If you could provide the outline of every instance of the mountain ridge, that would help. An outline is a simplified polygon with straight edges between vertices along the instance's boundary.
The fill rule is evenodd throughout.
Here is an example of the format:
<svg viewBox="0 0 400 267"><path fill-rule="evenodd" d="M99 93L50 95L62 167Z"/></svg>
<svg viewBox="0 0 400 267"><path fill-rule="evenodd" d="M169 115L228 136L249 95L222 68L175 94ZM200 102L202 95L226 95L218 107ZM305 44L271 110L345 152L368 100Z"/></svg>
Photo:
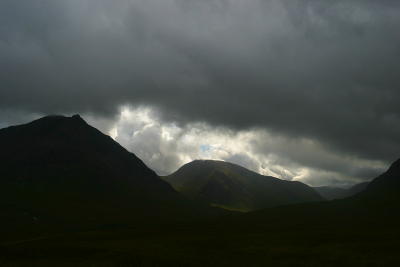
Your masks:
<svg viewBox="0 0 400 267"><path fill-rule="evenodd" d="M15 127L5 131L0 130L0 145L4 147L0 152L0 218L1 240L0 261L8 266L24 266L31 265L46 266L71 265L75 266L106 265L193 266L362 266L396 266L398 259L399 223L400 161L396 161L387 171L372 181L365 191L345 199L283 205L230 216L196 217L192 220L164 220L176 216L181 216L189 210L195 213L202 213L203 205L196 206L176 192L171 186L159 180L152 170L140 167L144 163L135 160L135 156L122 148L112 140L87 127L79 118L67 118L67 125L50 118L34 124L34 131L31 126ZM218 168L212 166L203 173L198 171L198 175L210 174L203 187L197 190L203 197L219 195L223 200L231 198L229 193L248 193L248 188L243 188L238 192L229 190L220 195L220 190L225 188L238 190L242 178L247 178L253 172L233 164L214 162ZM280 182L277 178L258 176L254 180ZM40 137L38 130L43 130L46 134L44 139ZM231 179L233 167L237 179ZM298 186L302 183L285 182ZM93 182L99 183L97 187L93 187ZM114 160L121 161L117 166Z"/></svg>
<svg viewBox="0 0 400 267"><path fill-rule="evenodd" d="M243 167L229 162L209 160L196 160L184 165L174 173L168 176L164 176L163 179L169 182L176 190L193 199L199 199L213 205L235 210L249 211L256 209L282 205L299 202L316 201L323 201L322 197L310 187L298 181L287 181L269 176L264 176L249 170Z"/></svg>

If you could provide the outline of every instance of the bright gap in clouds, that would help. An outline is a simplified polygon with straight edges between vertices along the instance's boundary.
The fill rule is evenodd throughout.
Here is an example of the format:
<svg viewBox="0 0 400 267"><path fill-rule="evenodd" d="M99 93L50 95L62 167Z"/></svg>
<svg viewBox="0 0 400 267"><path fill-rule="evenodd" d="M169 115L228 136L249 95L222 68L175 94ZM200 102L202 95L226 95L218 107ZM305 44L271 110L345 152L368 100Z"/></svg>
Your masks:
<svg viewBox="0 0 400 267"><path fill-rule="evenodd" d="M160 175L167 175L175 171L183 165L197 159L205 159L222 160L232 162L264 175L268 175L288 180L298 180L313 186L330 185L345 186L371 179L383 171L387 167L383 162L367 160L343 155L330 151L314 140L299 138L295 139L270 133L265 129L252 129L237 131L222 127L217 127L201 122L179 125L173 122L166 122L161 119L156 110L149 107L130 107L126 106L121 108L120 113L108 133L123 146L135 154Z"/></svg>

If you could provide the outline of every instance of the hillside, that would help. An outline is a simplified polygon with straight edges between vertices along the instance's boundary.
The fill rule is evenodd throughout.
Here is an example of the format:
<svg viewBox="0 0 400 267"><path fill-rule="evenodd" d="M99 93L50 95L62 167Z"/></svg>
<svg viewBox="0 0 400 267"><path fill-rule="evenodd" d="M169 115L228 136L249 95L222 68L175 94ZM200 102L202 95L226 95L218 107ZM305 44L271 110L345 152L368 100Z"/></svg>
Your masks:
<svg viewBox="0 0 400 267"><path fill-rule="evenodd" d="M400 159L392 164L386 172L379 176L369 183L365 190L361 192L354 196L354 199L358 201L363 203L369 207L377 208L379 210L389 213L395 212L396 214L400 204Z"/></svg>
<svg viewBox="0 0 400 267"><path fill-rule="evenodd" d="M323 200L318 193L303 183L281 180L273 177L265 176L256 173L237 165L228 162L207 160L196 160L182 167L174 173L163 178L167 181L179 192L192 199L196 199L204 201L212 205L232 210L247 211L282 205Z"/></svg>

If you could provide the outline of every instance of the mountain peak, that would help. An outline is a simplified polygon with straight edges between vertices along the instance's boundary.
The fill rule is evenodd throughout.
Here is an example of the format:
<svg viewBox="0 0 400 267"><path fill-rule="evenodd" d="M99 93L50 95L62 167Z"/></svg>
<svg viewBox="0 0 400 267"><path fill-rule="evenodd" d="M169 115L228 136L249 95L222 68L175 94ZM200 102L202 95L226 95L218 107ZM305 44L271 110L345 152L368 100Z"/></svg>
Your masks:
<svg viewBox="0 0 400 267"><path fill-rule="evenodd" d="M118 221L122 218L137 220L136 215L145 216L162 215L166 218L173 218L172 213L184 216L195 214L199 211L194 209L185 202L180 194L175 191L169 184L162 180L138 158L121 146L111 138L85 122L79 115L70 116L50 115L26 124L0 129L0 146L2 150L0 154L0 195L3 202L12 203L19 207L32 207L33 210L68 221L70 217L84 221L108 221L107 217ZM204 214L215 211L204 205L199 207Z"/></svg>
<svg viewBox="0 0 400 267"><path fill-rule="evenodd" d="M198 167L210 169L229 168L238 168L249 171L251 171L242 166L237 164L221 160L203 159L197 159L182 166L187 168L190 167Z"/></svg>
<svg viewBox="0 0 400 267"><path fill-rule="evenodd" d="M75 115L68 117L70 116L58 115L51 115L45 116L36 120L35 120L28 124L47 123L82 123L87 124L85 120L78 114L75 114Z"/></svg>
<svg viewBox="0 0 400 267"><path fill-rule="evenodd" d="M248 211L263 208L289 204L322 200L318 193L306 185L299 182L291 182L268 176L264 176L243 167L230 162L211 160L195 160L183 166L174 173L163 178L167 181L178 191L190 198L197 199L207 202L211 205L225 208L233 210Z"/></svg>
<svg viewBox="0 0 400 267"><path fill-rule="evenodd" d="M218 160L206 159L197 159L187 164L211 164L216 163L214 164L221 163L228 163L222 160Z"/></svg>
<svg viewBox="0 0 400 267"><path fill-rule="evenodd" d="M71 120L72 119L76 121L82 121L86 123L86 121L78 114L74 114L76 115L71 116Z"/></svg>

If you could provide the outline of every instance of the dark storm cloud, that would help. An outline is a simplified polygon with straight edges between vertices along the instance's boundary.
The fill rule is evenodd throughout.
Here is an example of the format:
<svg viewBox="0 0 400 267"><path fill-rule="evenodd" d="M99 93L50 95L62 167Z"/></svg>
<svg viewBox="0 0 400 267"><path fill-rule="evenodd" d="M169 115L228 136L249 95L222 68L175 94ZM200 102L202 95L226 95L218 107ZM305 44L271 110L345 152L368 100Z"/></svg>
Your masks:
<svg viewBox="0 0 400 267"><path fill-rule="evenodd" d="M165 120L177 120L181 122L200 121L241 129L260 127L290 138L303 137L319 141L331 150L340 154L368 159L390 161L399 157L400 145L400 75L400 37L398 30L400 23L400 6L398 1L306 1L239 1L149 0L127 1L85 0L57 1L53 0L31 1L2 0L0 4L0 109L16 109L40 113L90 112L103 116L112 116L122 104L142 104L151 105L161 110ZM317 162L318 167L330 169L336 167Z"/></svg>

